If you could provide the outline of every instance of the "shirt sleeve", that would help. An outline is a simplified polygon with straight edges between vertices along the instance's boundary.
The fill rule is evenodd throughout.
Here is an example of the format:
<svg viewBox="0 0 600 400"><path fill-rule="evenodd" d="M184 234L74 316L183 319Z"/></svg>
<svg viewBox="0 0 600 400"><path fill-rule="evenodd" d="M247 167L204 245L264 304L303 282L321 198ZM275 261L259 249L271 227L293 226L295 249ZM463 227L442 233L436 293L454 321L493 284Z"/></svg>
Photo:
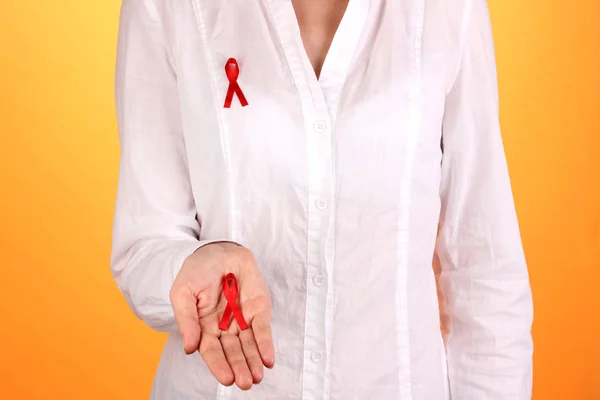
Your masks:
<svg viewBox="0 0 600 400"><path fill-rule="evenodd" d="M111 266L114 278L134 313L151 327L160 331L175 331L177 327L169 297L170 288L186 257L203 245L227 239L199 241L200 228L191 189L181 123L176 78L158 12L152 0L124 0L121 8L115 83L115 91L121 155L113 232Z"/></svg>
<svg viewBox="0 0 600 400"><path fill-rule="evenodd" d="M531 399L532 373L532 343L531 330L533 310L529 278L523 250L499 125L496 66L489 13L485 0L466 1L471 8L464 26L464 37L455 80L448 93L443 124L443 150L441 195L442 205L438 238L436 248L440 288L444 299L442 316L446 323L445 335L451 398L455 400L522 400Z"/></svg>

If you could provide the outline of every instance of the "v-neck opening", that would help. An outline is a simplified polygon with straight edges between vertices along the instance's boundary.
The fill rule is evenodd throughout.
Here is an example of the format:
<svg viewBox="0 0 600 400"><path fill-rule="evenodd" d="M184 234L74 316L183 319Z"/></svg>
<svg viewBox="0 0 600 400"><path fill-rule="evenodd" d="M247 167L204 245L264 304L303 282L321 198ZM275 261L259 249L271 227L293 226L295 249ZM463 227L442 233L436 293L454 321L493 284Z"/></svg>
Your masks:
<svg viewBox="0 0 600 400"><path fill-rule="evenodd" d="M315 72L303 42L299 23L291 0L268 0L273 14L273 20L279 33L288 63L292 69L299 68L304 70L303 74L293 74L297 85L308 85L315 107L319 104L325 105L330 118L335 119L339 98L356 51L362 31L367 19L369 0L349 0L324 59L319 76ZM298 82L299 78L305 82Z"/></svg>
<svg viewBox="0 0 600 400"><path fill-rule="evenodd" d="M320 84L322 79L323 72L325 68L327 61L330 56L332 48L334 48L334 42L336 42L336 37L339 37L340 28L342 25L346 17L351 4L354 0L348 0L346 6L339 22L336 27L330 42L325 53L322 64L320 66L318 74L311 62L302 33L297 13L292 0L285 0L289 2L290 9L292 10L295 23L297 30L299 40L302 45L303 57L310 65L314 76L314 80Z"/></svg>
<svg viewBox="0 0 600 400"><path fill-rule="evenodd" d="M340 18L333 32L333 34L328 42L323 59L319 66L318 71L313 67L313 72L314 70L316 80L320 82L320 78L322 74L327 58L333 45L334 40L337 34L348 9L351 0L347 0ZM310 62L310 56L306 47L306 43L304 43L304 39L302 35L302 31L300 28L300 22L298 18L298 14L295 12L296 21L298 25L301 40L303 44L303 47ZM295 11L294 5L292 0L290 0L292 7Z"/></svg>
<svg viewBox="0 0 600 400"><path fill-rule="evenodd" d="M368 8L361 7L362 0L349 0L341 20L335 32L322 64L319 76L317 80L322 83L324 74L335 72L337 74L342 73L346 75L350 67L366 20Z"/></svg>

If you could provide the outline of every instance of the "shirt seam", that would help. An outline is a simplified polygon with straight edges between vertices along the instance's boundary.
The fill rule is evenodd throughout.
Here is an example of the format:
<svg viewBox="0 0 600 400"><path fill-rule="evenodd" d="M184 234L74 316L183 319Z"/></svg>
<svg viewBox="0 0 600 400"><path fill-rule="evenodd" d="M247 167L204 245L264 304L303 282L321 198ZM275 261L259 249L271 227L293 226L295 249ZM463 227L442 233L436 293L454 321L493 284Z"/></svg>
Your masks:
<svg viewBox="0 0 600 400"><path fill-rule="evenodd" d="M465 3L460 30L459 43L455 59L452 63L454 69L448 86L446 92L446 96L450 93L455 86L459 76L467 46L469 26L472 18L473 1L478 1L476 0L466 0Z"/></svg>
<svg viewBox="0 0 600 400"><path fill-rule="evenodd" d="M410 335L408 327L409 322L408 309L408 289L407 285L410 241L408 236L411 222L409 212L411 200L411 184L414 167L415 148L418 140L420 127L421 93L421 86L422 72L421 57L425 8L425 0L417 0L412 15L412 24L414 31L414 35L411 58L411 71L412 82L409 97L409 110L410 124L406 147L405 160L404 182L400 195L401 214L398 221L398 271L396 277L396 310L398 322L397 345L399 368L398 380L400 397L404 400L412 400L412 388L410 354Z"/></svg>
<svg viewBox="0 0 600 400"><path fill-rule="evenodd" d="M209 46L203 17L199 0L192 0L195 15L204 49L205 60L210 78L211 90L216 113L216 118L218 123L221 148L223 153L228 195L229 199L228 216L228 230L233 240L237 240L237 232L234 231L235 227L233 219L233 215L235 211L234 193L232 179L231 164L229 154L229 146L227 134L222 114L222 110L218 110L219 99L217 98L218 86L214 63L209 51ZM223 400L228 398L231 392L231 388L218 383L216 394L216 400Z"/></svg>

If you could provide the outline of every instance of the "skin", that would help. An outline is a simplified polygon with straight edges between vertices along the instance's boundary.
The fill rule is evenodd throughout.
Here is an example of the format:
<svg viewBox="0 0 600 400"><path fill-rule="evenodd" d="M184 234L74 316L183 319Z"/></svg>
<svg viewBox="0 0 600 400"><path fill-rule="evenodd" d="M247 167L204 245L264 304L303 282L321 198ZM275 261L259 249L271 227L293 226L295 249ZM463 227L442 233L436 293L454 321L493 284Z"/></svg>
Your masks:
<svg viewBox="0 0 600 400"><path fill-rule="evenodd" d="M333 38L348 5L348 0L292 0L293 7L297 18L304 47L318 79L320 75L324 60L332 42Z"/></svg>
<svg viewBox="0 0 600 400"><path fill-rule="evenodd" d="M171 288L170 298L179 330L182 336L185 353L190 354L199 352L209 369L219 382L227 386L235 384L243 390L249 389L263 379L264 367L272 368L274 364L274 351L271 327L271 301L266 284L250 250L232 243L214 243L202 247L187 257ZM236 275L239 289L238 302L249 328L242 332L234 319L226 331L221 331L218 326L227 303L222 293L222 277L230 272Z"/></svg>
<svg viewBox="0 0 600 400"><path fill-rule="evenodd" d="M271 324L271 301L267 286L250 250L232 243L223 242L206 245L187 257L171 288L170 297L178 327L183 339L184 349L187 354L199 352L211 372L220 383L227 386L235 385L246 391L264 378L264 367L273 368L275 361ZM335 33L348 4L348 0L292 0L306 53L318 78ZM223 276L231 272L236 275L239 289L238 301L249 329L241 331L234 319L226 331L220 331L218 324L226 306L226 301L221 294Z"/></svg>

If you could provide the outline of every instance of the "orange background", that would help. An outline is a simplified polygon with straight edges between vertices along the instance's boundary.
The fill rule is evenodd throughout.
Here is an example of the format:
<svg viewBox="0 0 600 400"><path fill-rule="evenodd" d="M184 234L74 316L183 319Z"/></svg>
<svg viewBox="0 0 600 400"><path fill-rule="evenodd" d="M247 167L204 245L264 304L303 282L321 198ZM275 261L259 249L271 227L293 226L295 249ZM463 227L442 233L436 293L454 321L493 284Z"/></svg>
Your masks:
<svg viewBox="0 0 600 400"><path fill-rule="evenodd" d="M110 275L109 260L112 215L117 174L118 148L113 98L113 68L120 1L40 0L3 1L0 17L0 325L0 399L147 399L165 337L146 328L128 309ZM593 159L600 149L600 3L596 0L490 0L497 47L503 131L535 299L535 374L534 399L600 400L599 280L600 276L600 161Z"/></svg>

